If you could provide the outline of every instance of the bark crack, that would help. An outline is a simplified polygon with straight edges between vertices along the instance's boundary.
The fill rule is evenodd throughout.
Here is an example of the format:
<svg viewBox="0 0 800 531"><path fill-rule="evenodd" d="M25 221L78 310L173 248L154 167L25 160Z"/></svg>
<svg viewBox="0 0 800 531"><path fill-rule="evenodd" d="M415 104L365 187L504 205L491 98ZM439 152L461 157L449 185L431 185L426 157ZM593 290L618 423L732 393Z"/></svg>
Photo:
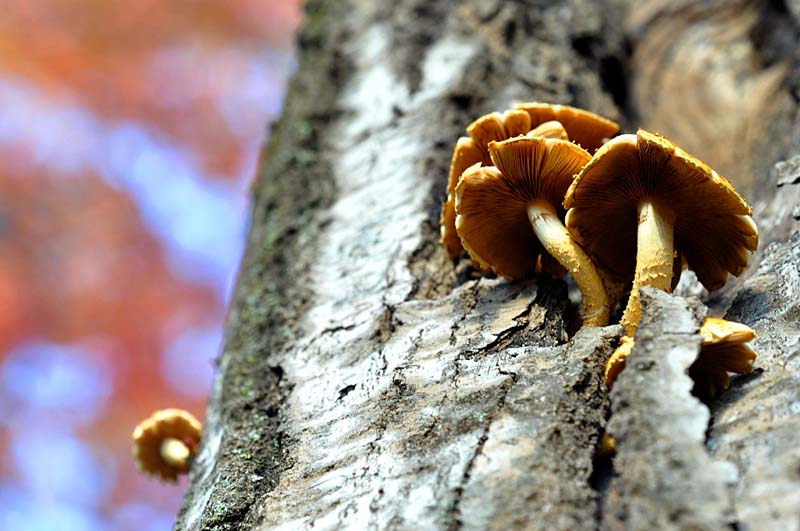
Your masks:
<svg viewBox="0 0 800 531"><path fill-rule="evenodd" d="M451 331L449 341L451 345L455 346L457 343L457 333L460 328L462 323L466 320L468 315L475 310L478 303L478 296L481 279L479 278L474 281L463 293L460 297L460 299L463 305L461 310L459 319L451 325Z"/></svg>
<svg viewBox="0 0 800 531"><path fill-rule="evenodd" d="M498 413L503 409L508 395L511 389L517 380L517 374L512 372L504 372L498 367L500 374L510 376L501 383L501 391L493 411L486 416L481 434L468 461L458 484L453 491L453 498L448 512L448 516L450 520L446 527L450 531L457 531L461 529L463 525L460 510L460 506L463 494L466 487L469 482L471 474L475 461L482 452L485 445L489 437L492 423Z"/></svg>

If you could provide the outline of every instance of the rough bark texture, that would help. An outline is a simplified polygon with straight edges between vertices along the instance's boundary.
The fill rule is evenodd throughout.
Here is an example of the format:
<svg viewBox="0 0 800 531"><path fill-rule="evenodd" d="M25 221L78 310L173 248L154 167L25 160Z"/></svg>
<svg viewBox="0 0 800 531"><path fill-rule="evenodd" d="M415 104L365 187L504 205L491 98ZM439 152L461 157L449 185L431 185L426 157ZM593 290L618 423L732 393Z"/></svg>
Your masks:
<svg viewBox="0 0 800 531"><path fill-rule="evenodd" d="M730 489L736 478L736 470L730 463L713 460L704 445L710 410L689 394L693 385L687 371L698 355L702 341L699 330L706 311L699 301L682 299L646 287L642 292L643 316L629 366L621 374L611 393L613 407L607 429L617 440L618 455L614 462L616 472L603 508L604 522L610 529L709 530L721 529L734 522Z"/></svg>
<svg viewBox="0 0 800 531"><path fill-rule="evenodd" d="M281 121L274 128L257 183L251 231L205 424L204 439L175 528L197 530L386 528L391 529L729 529L799 529L800 434L798 216L800 142L797 2L702 1L676 2L588 1L317 0L308 4L306 25L299 39L301 61ZM602 366L618 341L619 326L574 331L576 309L564 282L536 279L518 284L477 276L464 259L451 264L438 242L438 218L452 146L472 119L526 99L578 105L620 120L625 130L642 124L665 133L692 152L718 163L750 196L762 234L762 249L748 273L711 297L687 277L680 292L699 295L714 314L725 314L757 330L758 372L734 381L733 389L708 408L691 397L685 369L698 353L698 302L650 293L630 366L609 398L602 380ZM596 444L606 428L620 441L613 464L595 457Z"/></svg>

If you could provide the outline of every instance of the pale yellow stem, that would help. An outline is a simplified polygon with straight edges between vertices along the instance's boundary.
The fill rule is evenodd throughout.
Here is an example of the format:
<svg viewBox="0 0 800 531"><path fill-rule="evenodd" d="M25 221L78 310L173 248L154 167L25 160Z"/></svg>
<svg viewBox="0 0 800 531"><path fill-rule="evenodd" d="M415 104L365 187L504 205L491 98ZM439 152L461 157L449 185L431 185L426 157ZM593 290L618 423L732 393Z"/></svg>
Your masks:
<svg viewBox="0 0 800 531"><path fill-rule="evenodd" d="M633 337L641 317L641 303L639 290L643 286L649 286L669 293L672 289L673 266L674 260L674 244L673 240L674 226L674 216L670 210L647 200L643 200L638 207L638 227L636 265L635 275L628 304L621 320L625 326L627 335Z"/></svg>
<svg viewBox="0 0 800 531"><path fill-rule="evenodd" d="M191 451L186 444L179 439L168 437L161 442L160 448L160 452L163 459L167 464L179 470L184 470L188 468L188 461L191 455Z"/></svg>
<svg viewBox="0 0 800 531"><path fill-rule="evenodd" d="M612 354L606 363L604 370L604 376L606 385L610 388L619 374L626 367L626 361L633 349L635 342L633 338L627 336L623 336L619 346Z"/></svg>
<svg viewBox="0 0 800 531"><path fill-rule="evenodd" d="M602 281L594 265L588 256L583 250L569 235L563 223L559 218L554 207L547 201L537 200L528 205L527 212L531 225L537 237L548 252L569 272L582 293L583 317L583 326L604 326L608 324L610 310L609 303Z"/></svg>

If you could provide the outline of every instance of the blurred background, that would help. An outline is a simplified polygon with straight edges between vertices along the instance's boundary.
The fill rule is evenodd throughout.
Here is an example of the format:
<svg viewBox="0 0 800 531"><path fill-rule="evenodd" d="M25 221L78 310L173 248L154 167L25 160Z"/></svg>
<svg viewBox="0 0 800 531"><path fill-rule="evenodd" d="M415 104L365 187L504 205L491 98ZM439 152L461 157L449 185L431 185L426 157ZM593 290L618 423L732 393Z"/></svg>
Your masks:
<svg viewBox="0 0 800 531"><path fill-rule="evenodd" d="M159 407L184 407L202 419L222 336L223 320L244 242L248 209L248 187L268 125L279 114L287 80L294 66L292 39L300 19L300 0L136 0L125 3L102 0L5 0L0 25L0 529L19 531L170 530L186 484L166 485L139 475L130 454L130 434L135 424Z"/></svg>

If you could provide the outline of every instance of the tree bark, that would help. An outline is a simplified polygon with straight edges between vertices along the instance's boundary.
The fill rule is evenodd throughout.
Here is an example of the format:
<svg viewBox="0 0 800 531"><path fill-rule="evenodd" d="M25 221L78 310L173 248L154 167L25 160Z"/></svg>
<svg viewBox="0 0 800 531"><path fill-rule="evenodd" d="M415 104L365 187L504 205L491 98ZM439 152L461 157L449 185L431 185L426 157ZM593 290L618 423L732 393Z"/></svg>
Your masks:
<svg viewBox="0 0 800 531"><path fill-rule="evenodd" d="M800 524L800 376L798 188L800 181L800 55L796 49L800 11L795 3L708 0L700 2L567 1L319 0L308 3L305 28L299 38L300 66L291 85L283 117L273 130L254 189L252 224L204 428L204 437L175 530L301 529L731 529L797 529ZM602 366L620 339L619 325L575 331L576 307L564 282L540 279L514 283L477 276L465 259L451 263L438 241L438 219L452 147L468 123L482 114L528 100L568 103L617 119L627 131L640 125L666 134L731 177L752 202L763 241L750 269L718 294L709 295L689 277L678 293L701 296L712 314L724 314L757 330L758 371L740 379L710 409L692 397L686 369L700 350L699 322L705 310L697 300L644 291L644 318L630 364L609 396L602 379ZM618 454L612 461L597 454L597 442L606 430L618 440Z"/></svg>

